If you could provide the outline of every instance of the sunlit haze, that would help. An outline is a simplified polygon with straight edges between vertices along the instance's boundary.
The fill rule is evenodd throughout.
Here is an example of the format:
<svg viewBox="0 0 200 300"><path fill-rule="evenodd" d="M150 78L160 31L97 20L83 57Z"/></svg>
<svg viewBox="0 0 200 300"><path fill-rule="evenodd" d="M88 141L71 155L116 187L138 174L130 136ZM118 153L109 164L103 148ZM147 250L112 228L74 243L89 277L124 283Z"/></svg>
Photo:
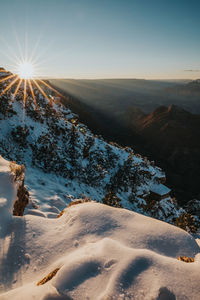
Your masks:
<svg viewBox="0 0 200 300"><path fill-rule="evenodd" d="M200 78L200 42L199 38L200 30L200 20L199 15L200 1L172 0L165 1L161 0L129 0L125 1L121 0L98 1L90 0L42 0L1 0L0 5L1 14L0 23L1 29L0 40L1 44L0 59L2 67L18 72L16 66L20 60L32 61L38 65L37 76L59 78L149 78L161 79L178 78Z"/></svg>
<svg viewBox="0 0 200 300"><path fill-rule="evenodd" d="M18 74L21 79L32 79L34 76L34 68L32 64L28 62L24 62L24 63L19 64Z"/></svg>

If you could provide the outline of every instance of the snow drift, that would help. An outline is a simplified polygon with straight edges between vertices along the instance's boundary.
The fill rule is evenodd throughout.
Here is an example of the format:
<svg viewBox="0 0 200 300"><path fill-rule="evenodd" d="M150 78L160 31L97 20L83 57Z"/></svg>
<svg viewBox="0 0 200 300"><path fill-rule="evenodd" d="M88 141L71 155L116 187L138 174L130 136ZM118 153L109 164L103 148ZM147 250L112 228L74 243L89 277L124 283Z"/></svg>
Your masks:
<svg viewBox="0 0 200 300"><path fill-rule="evenodd" d="M0 296L0 300L55 299L144 299L148 300L171 299L197 299L200 292L199 279L200 249L193 237L184 231L166 223L123 209L114 208L104 205L91 202L72 206L66 209L63 215L57 219L45 219L38 216L27 215L21 218L14 216L12 225L13 231L11 237L7 236L7 242L10 238L9 246L2 239L3 247L1 252L3 269L1 273L1 283L5 285ZM54 270L59 270L47 283L38 286L37 283ZM177 260L178 255L184 255L196 258L194 263L187 263Z"/></svg>

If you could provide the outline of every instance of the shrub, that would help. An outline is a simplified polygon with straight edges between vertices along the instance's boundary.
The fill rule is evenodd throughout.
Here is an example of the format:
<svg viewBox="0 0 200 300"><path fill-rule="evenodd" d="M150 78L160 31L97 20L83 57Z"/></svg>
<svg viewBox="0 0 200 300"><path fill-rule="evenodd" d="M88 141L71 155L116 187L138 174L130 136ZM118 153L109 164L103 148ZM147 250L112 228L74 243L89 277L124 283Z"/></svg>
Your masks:
<svg viewBox="0 0 200 300"><path fill-rule="evenodd" d="M189 213L182 213L177 219L176 217L175 224L176 226L181 228L187 231L187 232L196 233L197 231L197 226L196 226L194 217Z"/></svg>
<svg viewBox="0 0 200 300"><path fill-rule="evenodd" d="M122 207L120 203L121 199L120 201L120 197L119 199L112 190L108 192L102 200L103 204L104 204L115 207L120 208Z"/></svg>

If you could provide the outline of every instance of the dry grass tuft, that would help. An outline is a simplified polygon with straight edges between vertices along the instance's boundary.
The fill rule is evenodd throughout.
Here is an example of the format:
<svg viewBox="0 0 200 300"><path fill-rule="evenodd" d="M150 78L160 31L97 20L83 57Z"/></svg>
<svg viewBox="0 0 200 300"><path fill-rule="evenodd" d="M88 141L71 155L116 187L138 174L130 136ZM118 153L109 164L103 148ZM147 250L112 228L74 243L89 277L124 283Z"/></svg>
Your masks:
<svg viewBox="0 0 200 300"><path fill-rule="evenodd" d="M82 200L79 200L73 201L69 203L68 208L74 205L80 204L85 202L81 199Z"/></svg>
<svg viewBox="0 0 200 300"><path fill-rule="evenodd" d="M13 174L14 178L15 181L19 181L17 180L21 181L24 180L25 168L25 166L23 165L17 165L16 162L12 161L9 164L10 169L12 174Z"/></svg>
<svg viewBox="0 0 200 300"><path fill-rule="evenodd" d="M51 272L40 281L37 283L37 286L43 285L44 284L51 280L57 273L58 272L60 268L57 268Z"/></svg>
<svg viewBox="0 0 200 300"><path fill-rule="evenodd" d="M189 263L190 263L194 262L194 258L185 256L179 256L177 259L184 262Z"/></svg>
<svg viewBox="0 0 200 300"><path fill-rule="evenodd" d="M83 199L81 199L74 201L70 202L68 206L66 207L68 208L75 205L84 203L93 201L90 199L92 198L89 198L85 196ZM57 217L58 218L59 218L65 213L66 209L67 208L63 209Z"/></svg>
<svg viewBox="0 0 200 300"><path fill-rule="evenodd" d="M59 218L64 214L65 210L64 208L59 214L57 217L58 218Z"/></svg>

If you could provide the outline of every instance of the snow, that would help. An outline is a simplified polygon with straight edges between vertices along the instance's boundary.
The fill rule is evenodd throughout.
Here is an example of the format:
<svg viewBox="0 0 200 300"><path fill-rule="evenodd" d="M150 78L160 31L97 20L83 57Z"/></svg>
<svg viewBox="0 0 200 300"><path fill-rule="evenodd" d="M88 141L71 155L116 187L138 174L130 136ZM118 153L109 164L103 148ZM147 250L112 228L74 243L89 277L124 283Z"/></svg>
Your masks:
<svg viewBox="0 0 200 300"><path fill-rule="evenodd" d="M41 123L28 115L19 96L12 104L13 113L8 119L6 114L1 119L0 144L2 153L11 159L26 164L25 184L30 196L30 202L27 206L23 217L12 217L13 203L16 198L18 183L14 181L10 171L9 162L0 157L0 300L18 300L89 299L93 300L118 299L154 300L169 299L196 299L200 292L199 281L200 277L199 270L200 256L199 241L184 231L173 226L131 211L133 210L155 216L160 219L170 222L185 211L175 205L170 197L157 202L150 212L141 208L147 204L141 196L149 193L152 189L161 195L167 194L170 190L159 181L164 175L161 169L151 164L147 159L135 154L132 150L108 144L101 138L93 135L83 124L77 123L75 128L69 120L77 117L70 110L56 104L54 107L56 116L50 114L46 116L45 105L48 101L36 90L35 94L41 101L40 114L45 117ZM125 209L118 209L92 202L66 207L70 202L79 198L90 197L100 203L107 192L106 188L119 170L124 176L116 190L116 196L120 198L121 204ZM44 160L40 162L33 155L33 149L30 145L44 146L40 140L45 137L50 145L56 145L56 153L63 164L61 171L52 168L47 174L44 167ZM62 176L63 169L72 170L74 167L67 156L73 127L76 131L76 145L73 150L77 155L77 169L81 172L71 180L68 175ZM13 139L12 130L20 126L26 125L29 131L26 147ZM84 176L92 165L94 173L101 179L85 181ZM51 272L59 269L55 276L44 285L38 286L37 283ZM88 145L88 137L94 139L89 154L90 159L83 156L83 147ZM195 257L195 263L187 264L177 260L178 255ZM135 187L130 175L136 168L139 179ZM61 130L61 134L57 136L51 132L54 124ZM54 157L51 152L46 166L55 165ZM27 102L34 111L34 105L29 95ZM60 218L56 218L64 208L64 213ZM135 199L128 200L134 194ZM109 155L114 157L111 162Z"/></svg>
<svg viewBox="0 0 200 300"><path fill-rule="evenodd" d="M34 90L38 104L41 121L35 117L36 112L34 102L30 95L27 96L26 107L24 109L23 100L23 89L21 89L14 101L10 101L13 94L12 92L5 97L12 108L13 112L9 115L0 112L0 152L4 157L26 166L26 173L25 184L30 196L30 204L26 209L25 214L29 213L49 218L53 218L72 200L68 197L71 195L75 198L88 197L99 202L105 197L112 183L115 194L119 197L122 207L139 212L173 223L174 217L181 214L182 210L173 203L172 199L166 202L164 207L165 213L159 206L153 214L149 211L142 208L147 204L142 197L149 194L151 186L158 187L160 180L164 175L163 171L147 160L140 155L134 153L132 149L106 143L103 138L92 134L90 130L83 124L78 121L77 117L72 111L58 103L54 104L51 108L47 105L48 101L35 89ZM21 138L19 134L23 128L27 131L27 138ZM77 119L77 125L72 125L70 119ZM84 148L89 149L86 157L84 154ZM73 132L75 136L74 146L72 147ZM135 171L138 179L134 181L134 173ZM46 94L50 95L52 91L48 90ZM73 152L74 156L75 166L73 164ZM167 189L163 185L161 189ZM56 133L58 129L59 134Z"/></svg>
<svg viewBox="0 0 200 300"><path fill-rule="evenodd" d="M199 279L200 281L199 264L200 248L193 237L184 231L166 223L123 209L115 208L92 202L72 206L66 209L64 214L59 219L50 219L37 216L27 215L21 218L14 217L12 223L12 233L9 244L5 245L4 239L1 253L3 261L3 273L0 278L2 282L0 300L55 299L143 299L149 300L160 299L159 295L163 293L167 298L170 294L179 299L196 299L200 292ZM58 267L58 273L49 281L43 285L37 287L37 282ZM197 258L194 263L187 264L176 259L180 255L184 255Z"/></svg>
<svg viewBox="0 0 200 300"><path fill-rule="evenodd" d="M162 184L155 184L157 185L152 185L150 188L151 191L161 196L168 195L166 194L170 193L171 190L169 188Z"/></svg>
<svg viewBox="0 0 200 300"><path fill-rule="evenodd" d="M11 219L12 213L13 203L16 198L16 193L17 187L15 183L13 181L13 177L10 170L9 166L9 162L4 159L0 156L0 237L3 237L5 234L7 229L7 225L10 219Z"/></svg>

